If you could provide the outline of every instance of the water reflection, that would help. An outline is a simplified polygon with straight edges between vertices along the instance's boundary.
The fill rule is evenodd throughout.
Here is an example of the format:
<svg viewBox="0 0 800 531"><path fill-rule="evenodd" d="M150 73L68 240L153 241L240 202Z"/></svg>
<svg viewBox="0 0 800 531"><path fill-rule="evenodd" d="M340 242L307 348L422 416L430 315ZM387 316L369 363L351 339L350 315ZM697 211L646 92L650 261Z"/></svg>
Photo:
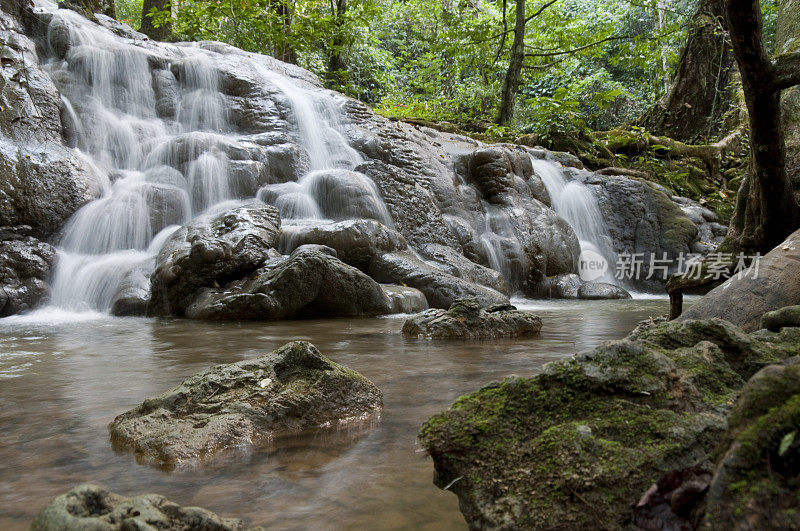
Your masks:
<svg viewBox="0 0 800 531"><path fill-rule="evenodd" d="M98 317L88 320L45 315L0 320L0 529L26 529L36 512L57 495L82 482L96 482L122 494L158 492L179 503L203 506L220 513L276 529L331 528L397 528L464 529L455 497L432 486L432 466L415 442L420 423L462 394L510 374L533 375L546 363L592 347L602 340L622 337L641 319L667 312L667 300L518 303L536 310L545 322L541 338L466 342L437 342L405 338L399 333L403 320L396 318L233 324L221 324ZM286 439L269 447L231 453L200 466L184 467L168 472L137 464L132 453L112 451L106 425L117 415L208 366L254 357L294 339L307 339L334 360L363 373L384 391L385 410L370 429L324 432Z"/></svg>

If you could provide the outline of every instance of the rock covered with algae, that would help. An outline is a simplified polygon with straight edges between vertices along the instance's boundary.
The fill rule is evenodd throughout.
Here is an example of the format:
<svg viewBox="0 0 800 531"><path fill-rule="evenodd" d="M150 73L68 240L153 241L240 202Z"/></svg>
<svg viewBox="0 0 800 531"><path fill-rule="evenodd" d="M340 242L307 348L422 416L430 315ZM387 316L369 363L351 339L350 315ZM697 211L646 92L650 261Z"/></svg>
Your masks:
<svg viewBox="0 0 800 531"><path fill-rule="evenodd" d="M156 397L145 400L141 405L117 417L110 425L111 439L116 448L130 448L144 460L161 465L172 465L178 462L207 457L228 448L246 446L282 435L323 426L341 425L344 421L367 419L382 409L382 394L376 386L363 376L326 358L310 343L297 340L258 358L213 367L194 375L176 387Z"/></svg>

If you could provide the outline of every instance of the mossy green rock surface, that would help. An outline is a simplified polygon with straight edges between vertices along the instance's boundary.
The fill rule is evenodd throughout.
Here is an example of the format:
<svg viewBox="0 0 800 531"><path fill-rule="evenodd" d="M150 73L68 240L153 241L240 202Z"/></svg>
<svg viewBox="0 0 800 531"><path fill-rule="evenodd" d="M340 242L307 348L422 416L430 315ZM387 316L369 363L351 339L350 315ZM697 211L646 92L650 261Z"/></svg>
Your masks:
<svg viewBox="0 0 800 531"><path fill-rule="evenodd" d="M279 435L326 425L336 425L338 421L365 418L380 411L382 404L381 391L363 376L326 358L310 343L298 340L262 357L231 364L215 366L191 377L178 386L157 397L146 400L138 407L117 417L110 425L111 439L117 448L131 448L146 461L164 465L209 456L224 449L269 440Z"/></svg>
<svg viewBox="0 0 800 531"><path fill-rule="evenodd" d="M767 312L762 318L762 327L772 331L777 331L785 327L800 327L800 306L789 306L778 310Z"/></svg>
<svg viewBox="0 0 800 531"><path fill-rule="evenodd" d="M605 343L591 351L549 365L535 378L511 378L460 398L451 408L426 422L419 437L435 464L435 483L458 494L463 514L471 528L520 529L621 529L631 527L634 504L649 487L669 471L699 464L712 467L711 452L726 429L726 417L742 386L763 363L800 354L800 329L786 329L779 334L762 331L751 335L723 320L672 322L638 329L625 339Z"/></svg>
<svg viewBox="0 0 800 531"><path fill-rule="evenodd" d="M81 485L56 498L53 502L40 512L31 527L33 531L110 531L137 530L188 530L241 531L245 530L256 531L264 528L246 528L242 521L234 518L223 518L208 510L196 507L183 507L157 494L148 494L132 497L127 497L115 494L95 485Z"/></svg>

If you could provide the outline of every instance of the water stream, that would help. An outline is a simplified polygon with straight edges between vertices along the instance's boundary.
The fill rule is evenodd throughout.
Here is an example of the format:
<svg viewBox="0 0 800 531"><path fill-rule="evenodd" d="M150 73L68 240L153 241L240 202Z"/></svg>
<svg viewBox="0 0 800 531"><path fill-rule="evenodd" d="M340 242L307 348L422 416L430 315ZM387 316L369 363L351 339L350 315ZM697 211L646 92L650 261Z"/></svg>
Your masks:
<svg viewBox="0 0 800 531"><path fill-rule="evenodd" d="M96 482L125 495L156 491L181 504L197 505L273 529L465 529L455 496L432 485L433 466L414 439L422 423L462 394L510 374L533 375L546 363L594 346L602 340L625 336L639 320L667 312L668 302L664 300L516 302L520 307L534 310L544 319L542 338L464 342L437 342L404 338L399 332L404 319L397 318L230 324L106 317L98 314L72 314L61 311L0 319L0 530L26 530L36 513L56 496L83 482ZM213 364L238 361L275 348L293 339L309 339L327 356L365 374L383 391L385 407L380 422L363 431L312 434L281 442L280 446L225 456L197 467L179 468L170 472L138 464L131 453L112 451L106 426L114 417Z"/></svg>

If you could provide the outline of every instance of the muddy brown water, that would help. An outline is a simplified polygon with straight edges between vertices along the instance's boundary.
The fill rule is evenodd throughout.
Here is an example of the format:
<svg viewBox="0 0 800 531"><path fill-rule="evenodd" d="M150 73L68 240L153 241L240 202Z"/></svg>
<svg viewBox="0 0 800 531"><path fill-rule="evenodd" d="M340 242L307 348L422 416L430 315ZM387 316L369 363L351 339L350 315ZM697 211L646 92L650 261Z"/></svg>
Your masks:
<svg viewBox="0 0 800 531"><path fill-rule="evenodd" d="M518 302L520 308L536 310L545 324L540 338L462 342L447 342L405 338L400 334L403 318L349 319L239 324L212 324L178 320L154 320L72 315L44 310L35 316L0 319L0 529L26 529L42 506L79 483L94 482L126 496L154 491L182 505L194 505L275 529L465 529L455 496L432 485L433 466L415 440L420 424L463 394L511 374L527 376L536 374L544 364L594 346L603 340L623 338L640 320L668 312L667 299L583 302ZM184 466L167 472L138 463L132 454L112 450L106 426L114 417L213 364L234 362L268 352L294 339L310 340L327 356L366 375L383 391L385 407L380 419L361 429L314 433L285 440L273 446L235 452L197 466Z"/></svg>

